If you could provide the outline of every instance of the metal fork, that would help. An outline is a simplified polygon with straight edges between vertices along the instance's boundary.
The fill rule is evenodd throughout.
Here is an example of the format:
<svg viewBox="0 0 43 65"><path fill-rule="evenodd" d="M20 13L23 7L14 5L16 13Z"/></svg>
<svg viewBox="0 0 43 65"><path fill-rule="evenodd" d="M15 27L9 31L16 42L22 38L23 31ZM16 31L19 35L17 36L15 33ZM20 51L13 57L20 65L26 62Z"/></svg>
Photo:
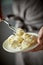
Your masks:
<svg viewBox="0 0 43 65"><path fill-rule="evenodd" d="M8 22L8 21L4 19L1 21L4 21L4 24L5 22L12 31L16 32L16 30L14 26L9 23Z"/></svg>

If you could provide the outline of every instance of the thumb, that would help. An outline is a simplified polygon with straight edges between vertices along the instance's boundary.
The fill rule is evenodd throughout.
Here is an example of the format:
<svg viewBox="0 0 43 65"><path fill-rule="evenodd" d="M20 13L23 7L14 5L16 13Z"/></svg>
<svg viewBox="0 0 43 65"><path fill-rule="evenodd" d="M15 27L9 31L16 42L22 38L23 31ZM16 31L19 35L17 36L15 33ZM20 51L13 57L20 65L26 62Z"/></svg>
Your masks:
<svg viewBox="0 0 43 65"><path fill-rule="evenodd" d="M43 27L42 27L39 32L38 39L38 43L43 43Z"/></svg>

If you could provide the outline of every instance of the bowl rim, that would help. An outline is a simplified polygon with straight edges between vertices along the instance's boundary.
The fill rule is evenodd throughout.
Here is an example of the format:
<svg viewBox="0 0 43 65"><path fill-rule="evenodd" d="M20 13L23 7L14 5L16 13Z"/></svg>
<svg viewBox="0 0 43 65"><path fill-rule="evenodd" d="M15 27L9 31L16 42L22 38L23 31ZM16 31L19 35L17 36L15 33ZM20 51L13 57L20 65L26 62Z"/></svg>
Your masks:
<svg viewBox="0 0 43 65"><path fill-rule="evenodd" d="M30 47L27 49L19 51L13 51L9 50L6 46L5 48L5 44L8 44L6 43L7 39L3 42L3 45L2 46L5 51L12 53L18 53L23 52L27 52L35 48L40 44L38 43L35 45L31 47ZM37 33L29 32L28 33L29 34L31 34L37 36L39 35ZM9 36L10 38L13 34Z"/></svg>

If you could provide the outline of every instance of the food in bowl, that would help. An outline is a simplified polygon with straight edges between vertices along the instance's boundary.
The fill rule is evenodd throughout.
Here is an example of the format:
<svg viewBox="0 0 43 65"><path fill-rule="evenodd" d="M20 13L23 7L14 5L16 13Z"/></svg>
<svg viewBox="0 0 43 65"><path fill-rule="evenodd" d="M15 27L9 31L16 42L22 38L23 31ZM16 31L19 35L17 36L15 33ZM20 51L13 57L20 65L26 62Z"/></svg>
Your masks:
<svg viewBox="0 0 43 65"><path fill-rule="evenodd" d="M19 27L16 31L16 33L10 37L9 36L7 40L8 42L7 41L9 48L22 50L26 49L32 46L33 44L34 46L37 42L37 36L27 33L22 29L20 28Z"/></svg>

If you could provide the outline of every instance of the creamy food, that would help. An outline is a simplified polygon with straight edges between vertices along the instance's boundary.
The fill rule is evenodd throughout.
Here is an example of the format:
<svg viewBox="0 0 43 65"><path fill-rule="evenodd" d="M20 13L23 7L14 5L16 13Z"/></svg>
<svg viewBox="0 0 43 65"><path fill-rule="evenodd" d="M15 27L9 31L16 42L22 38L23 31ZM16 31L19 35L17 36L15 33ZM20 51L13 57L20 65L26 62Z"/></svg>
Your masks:
<svg viewBox="0 0 43 65"><path fill-rule="evenodd" d="M16 30L16 31L15 35L13 35L7 39L8 43L8 45L10 48L23 50L30 47L31 46L37 43L37 36L31 35L33 34L26 33L23 29L19 28Z"/></svg>

